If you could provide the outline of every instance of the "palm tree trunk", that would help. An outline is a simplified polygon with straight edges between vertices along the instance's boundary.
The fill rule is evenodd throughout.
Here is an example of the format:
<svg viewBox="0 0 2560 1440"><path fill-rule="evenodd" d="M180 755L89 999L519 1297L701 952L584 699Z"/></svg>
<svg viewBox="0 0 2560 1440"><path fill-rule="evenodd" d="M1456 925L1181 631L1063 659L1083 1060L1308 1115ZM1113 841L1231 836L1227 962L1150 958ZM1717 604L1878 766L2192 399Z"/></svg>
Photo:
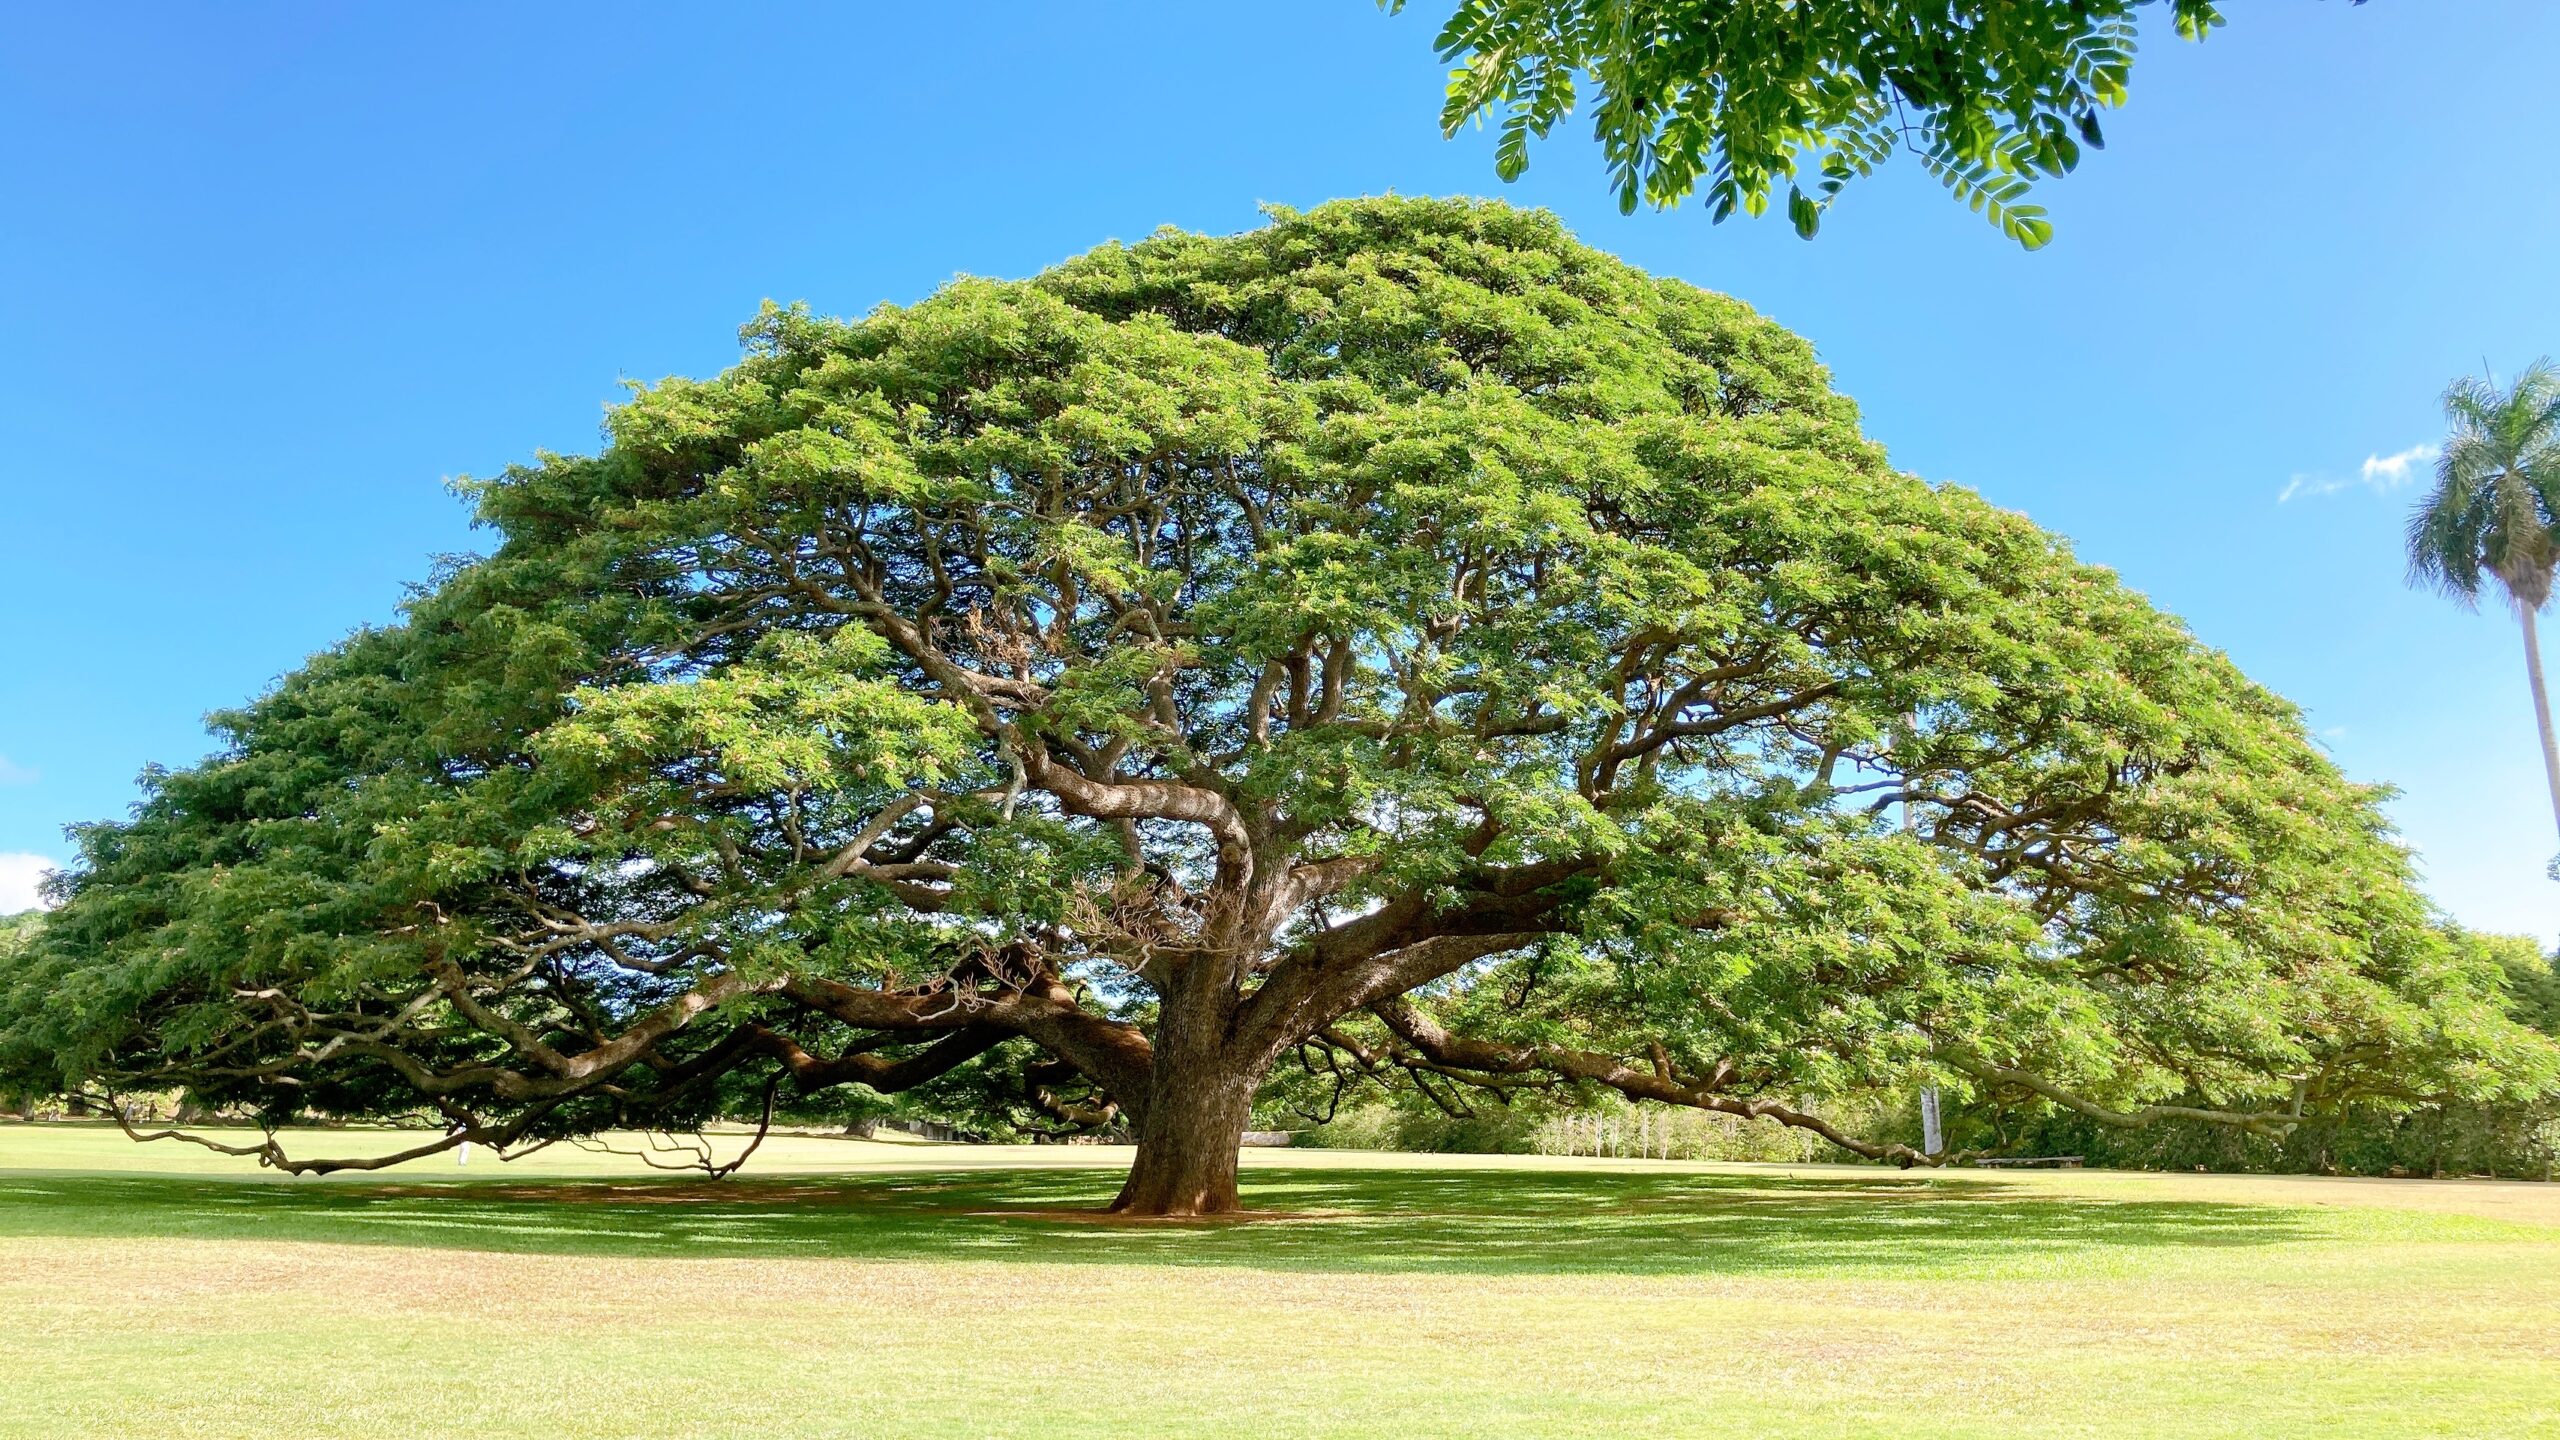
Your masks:
<svg viewBox="0 0 2560 1440"><path fill-rule="evenodd" d="M2555 741L2552 714L2542 668L2534 609L2520 604L2518 608L2523 635L2527 666L2556 828L2560 830L2560 741Z"/></svg>

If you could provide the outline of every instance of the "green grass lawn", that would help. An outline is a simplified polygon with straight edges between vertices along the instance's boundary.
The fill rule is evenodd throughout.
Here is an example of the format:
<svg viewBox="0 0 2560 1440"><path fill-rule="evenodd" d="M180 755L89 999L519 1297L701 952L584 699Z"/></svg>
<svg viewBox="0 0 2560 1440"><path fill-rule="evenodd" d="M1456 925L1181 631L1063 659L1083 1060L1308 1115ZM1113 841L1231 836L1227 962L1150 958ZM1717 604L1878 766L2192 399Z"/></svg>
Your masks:
<svg viewBox="0 0 2560 1440"><path fill-rule="evenodd" d="M2560 1186L2077 1173L1914 1175L1878 1170L1251 1151L1246 1196L1266 1217L1218 1224L1116 1224L1098 1217L1127 1154L1103 1149L947 1147L778 1136L739 1177L715 1184L561 1146L510 1167L442 1158L368 1176L287 1181L211 1154L68 1125L0 1127L0 1436L1398 1436L2525 1436L2560 1435ZM401 1137L353 1133L329 1143L395 1145Z"/></svg>

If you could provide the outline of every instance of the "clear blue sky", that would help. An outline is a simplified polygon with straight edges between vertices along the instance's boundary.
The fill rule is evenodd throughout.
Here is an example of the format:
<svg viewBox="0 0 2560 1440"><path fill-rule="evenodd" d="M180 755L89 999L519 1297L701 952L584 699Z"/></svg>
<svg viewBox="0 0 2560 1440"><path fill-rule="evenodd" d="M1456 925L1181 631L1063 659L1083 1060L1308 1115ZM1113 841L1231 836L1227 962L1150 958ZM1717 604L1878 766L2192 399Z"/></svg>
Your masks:
<svg viewBox="0 0 2560 1440"><path fill-rule="evenodd" d="M1585 239L1650 269L1740 296L1813 340L1902 467L1974 487L2064 533L2297 702L2351 774L2403 787L2395 812L2443 904L2470 923L2554 937L2560 890L2540 874L2554 850L2513 622L2405 591L2396 543L2410 491L2368 464L2436 438L2435 395L2452 375L2560 349L2560 207L2549 96L2560 9L2548 0L2254 0L2204 46L2154 36L2105 151L2046 194L2060 237L2027 256L1944 199L1907 163L1847 198L1811 245L1774 223L1711 225L1696 210L1618 216L1578 121L1505 188L1480 136L1438 139L1434 0L1389 19L1363 0L1252 3L871 6L441 5L22 7L0 51L0 399L0 910L22 903L32 857L67 858L63 824L122 813L142 763L186 764L207 749L200 714L245 699L359 622L384 619L434 556L477 544L444 480L594 443L619 378L716 371L765 296L845 314L922 295L957 272L1012 276L1164 224L1227 232L1255 224L1255 205L1376 192L1493 193L1559 210Z"/></svg>

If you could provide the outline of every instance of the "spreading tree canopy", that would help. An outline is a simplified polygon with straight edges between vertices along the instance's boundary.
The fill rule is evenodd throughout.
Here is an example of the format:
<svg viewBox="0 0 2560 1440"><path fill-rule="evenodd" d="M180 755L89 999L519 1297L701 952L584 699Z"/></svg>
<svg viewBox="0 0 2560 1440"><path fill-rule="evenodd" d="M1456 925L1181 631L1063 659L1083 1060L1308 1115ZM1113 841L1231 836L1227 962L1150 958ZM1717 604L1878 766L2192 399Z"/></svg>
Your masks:
<svg viewBox="0 0 2560 1440"><path fill-rule="evenodd" d="M850 323L768 307L726 375L656 384L611 413L603 454L546 457L469 488L498 543L218 724L224 748L196 768L155 774L132 820L88 828L54 914L0 973L0 1073L103 1093L172 1088L269 1117L427 1112L452 1127L420 1147L693 1122L727 1102L851 1083L889 1092L976 1066L1062 1126L1127 1125L1139 1142L1122 1209L1183 1214L1233 1206L1237 1137L1274 1066L1492 1090L1547 1082L1813 1127L1869 1157L1924 1158L1832 1127L1799 1098L1931 1079L1983 1105L2058 1105L2121 1124L2169 1113L2277 1130L2307 1105L2524 1087L2549 1055L2504 1015L2496 960L2431 917L2368 789L2343 781L2285 703L2023 517L1891 469L1805 344L1732 299L1647 275L1575 243L1550 216L1493 205L1388 199L1333 204L1224 239L1171 232L1094 251L1023 283L970 280ZM344 1165L267 1144L264 1158L297 1170Z"/></svg>

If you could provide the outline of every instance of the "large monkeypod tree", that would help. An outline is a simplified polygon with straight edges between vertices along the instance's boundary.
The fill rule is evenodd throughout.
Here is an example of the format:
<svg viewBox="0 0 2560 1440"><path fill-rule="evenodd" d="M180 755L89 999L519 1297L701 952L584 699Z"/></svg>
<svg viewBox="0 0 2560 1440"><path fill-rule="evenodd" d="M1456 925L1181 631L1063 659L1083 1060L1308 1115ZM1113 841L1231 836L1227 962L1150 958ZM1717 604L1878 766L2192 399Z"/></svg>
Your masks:
<svg viewBox="0 0 2560 1440"><path fill-rule="evenodd" d="M1493 1092L1550 1083L1815 1127L1860 1155L1934 1159L1838 1129L1799 1098L1931 1080L1984 1105L2062 1106L2122 1124L2170 1113L2278 1130L2309 1106L2538 1085L2550 1056L2504 1015L2495 960L2429 915L2368 791L2341 780L2286 705L2022 517L1892 470L1803 344L1733 300L1644 274L1573 242L1551 217L1492 205L1387 199L1328 205L1243 235L1107 246L1021 284L971 280L851 323L768 309L729 374L654 386L613 412L602 455L547 458L471 488L497 544L420 592L399 626L359 633L218 724L226 746L197 768L153 775L132 820L87 829L58 911L0 967L0 1078L108 1096L154 1089L267 1116L427 1113L441 1124L413 1150L690 1122L785 1086L901 1088L975 1067L1065 1126L1124 1126L1137 1140L1120 1210L1191 1215L1235 1207L1238 1136L1274 1067ZM298 1156L273 1140L250 1149L294 1171L383 1163Z"/></svg>

